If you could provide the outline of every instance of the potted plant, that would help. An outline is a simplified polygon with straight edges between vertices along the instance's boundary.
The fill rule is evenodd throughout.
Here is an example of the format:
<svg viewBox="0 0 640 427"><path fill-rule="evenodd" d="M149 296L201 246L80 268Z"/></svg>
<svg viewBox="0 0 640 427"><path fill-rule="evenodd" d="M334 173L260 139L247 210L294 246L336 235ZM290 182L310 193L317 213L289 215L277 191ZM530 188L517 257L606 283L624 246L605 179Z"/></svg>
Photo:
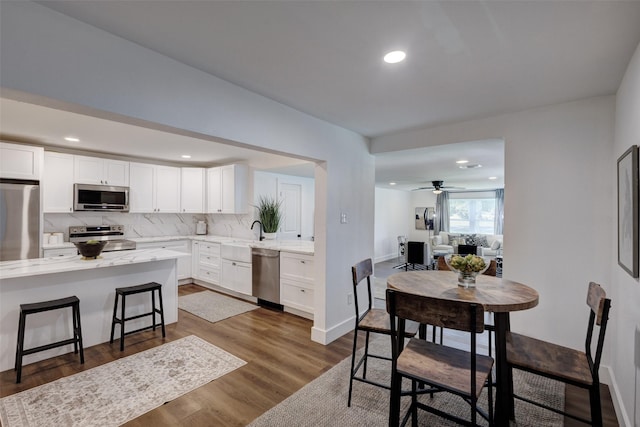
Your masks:
<svg viewBox="0 0 640 427"><path fill-rule="evenodd" d="M258 211L258 218L262 225L265 239L275 239L277 231L278 231L282 217L280 209L282 203L269 196L260 196L257 207Z"/></svg>

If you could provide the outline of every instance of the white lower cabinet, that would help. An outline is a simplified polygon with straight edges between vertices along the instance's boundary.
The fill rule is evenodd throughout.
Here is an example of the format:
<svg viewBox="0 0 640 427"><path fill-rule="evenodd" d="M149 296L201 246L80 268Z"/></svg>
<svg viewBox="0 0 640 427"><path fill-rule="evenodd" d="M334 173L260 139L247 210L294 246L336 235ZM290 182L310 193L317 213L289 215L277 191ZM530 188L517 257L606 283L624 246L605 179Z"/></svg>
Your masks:
<svg viewBox="0 0 640 427"><path fill-rule="evenodd" d="M136 249L154 249L159 248L172 250L185 253L191 255L192 251L190 241L188 240L179 240L175 241L166 241L152 242L136 243ZM192 277L191 271L192 269L192 256L187 257L181 257L177 259L177 276L178 280L187 279Z"/></svg>
<svg viewBox="0 0 640 427"><path fill-rule="evenodd" d="M222 275L221 286L245 295L252 295L252 272L251 263L222 259Z"/></svg>
<svg viewBox="0 0 640 427"><path fill-rule="evenodd" d="M220 285L220 272L221 268L220 249L220 244L207 242L195 241L193 242L192 265L192 277L212 284Z"/></svg>
<svg viewBox="0 0 640 427"><path fill-rule="evenodd" d="M280 302L283 306L295 309L304 312L314 314L314 259L313 255L298 254L280 251Z"/></svg>

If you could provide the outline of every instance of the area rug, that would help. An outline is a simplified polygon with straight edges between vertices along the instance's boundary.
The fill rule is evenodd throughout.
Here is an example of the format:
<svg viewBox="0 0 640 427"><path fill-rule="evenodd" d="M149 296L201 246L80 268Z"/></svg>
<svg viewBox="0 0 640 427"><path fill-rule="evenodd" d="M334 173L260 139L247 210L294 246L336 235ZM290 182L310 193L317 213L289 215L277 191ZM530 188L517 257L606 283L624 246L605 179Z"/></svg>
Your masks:
<svg viewBox="0 0 640 427"><path fill-rule="evenodd" d="M313 427L324 426L328 427L339 426L388 426L389 391L360 382L354 382L351 408L347 407L350 361L349 357L252 422L251 427L306 426ZM564 408L564 384L525 373L514 372L514 387L517 393L530 397L533 390L536 397L558 408ZM563 426L563 417L556 414L516 400L515 414L517 422L512 426ZM437 393L432 399L427 395L419 398L428 404L463 417L470 417L469 405L458 397L445 393ZM367 373L368 378L384 381L389 381L390 362L369 358ZM452 426L456 424L424 411L419 411L419 426ZM370 344L370 352L377 354L389 354L385 349L389 347L388 339L374 338ZM480 406L486 409L487 398L485 390L479 401ZM410 397L403 397L402 414L406 411ZM487 425L486 421L478 416L480 425ZM403 388L411 388L407 383Z"/></svg>
<svg viewBox="0 0 640 427"><path fill-rule="evenodd" d="M178 308L184 310L213 323L217 322L221 320L259 308L257 305L249 303L211 291L205 291L178 297Z"/></svg>
<svg viewBox="0 0 640 427"><path fill-rule="evenodd" d="M216 379L246 364L246 362L203 340L192 335L43 385L0 399L0 418L3 427L118 426Z"/></svg>

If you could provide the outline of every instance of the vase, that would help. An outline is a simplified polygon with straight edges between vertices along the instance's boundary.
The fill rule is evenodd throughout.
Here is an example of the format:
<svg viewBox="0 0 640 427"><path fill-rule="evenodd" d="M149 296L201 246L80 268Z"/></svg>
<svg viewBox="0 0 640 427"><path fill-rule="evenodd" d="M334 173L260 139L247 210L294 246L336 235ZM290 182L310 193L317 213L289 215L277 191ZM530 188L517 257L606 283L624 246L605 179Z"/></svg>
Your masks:
<svg viewBox="0 0 640 427"><path fill-rule="evenodd" d="M475 287L476 281L476 276L480 273L476 272L469 272L459 271L458 274L458 284L459 286L468 287Z"/></svg>
<svg viewBox="0 0 640 427"><path fill-rule="evenodd" d="M270 233L265 233L267 232L263 233L264 240L276 240L277 236L277 234L276 232Z"/></svg>

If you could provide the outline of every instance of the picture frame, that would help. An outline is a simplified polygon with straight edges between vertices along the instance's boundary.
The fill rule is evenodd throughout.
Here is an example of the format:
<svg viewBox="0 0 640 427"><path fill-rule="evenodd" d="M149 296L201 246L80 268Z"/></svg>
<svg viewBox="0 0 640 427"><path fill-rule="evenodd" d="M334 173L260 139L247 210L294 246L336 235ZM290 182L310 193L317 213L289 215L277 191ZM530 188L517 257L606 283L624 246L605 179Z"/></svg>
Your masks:
<svg viewBox="0 0 640 427"><path fill-rule="evenodd" d="M618 264L629 274L634 278L639 278L639 221L638 216L639 210L639 181L638 156L638 146L634 145L624 152L617 160L617 182L618 226Z"/></svg>
<svg viewBox="0 0 640 427"><path fill-rule="evenodd" d="M415 229L422 230L433 230L434 228L435 208L431 207L416 207L414 219L415 219Z"/></svg>

